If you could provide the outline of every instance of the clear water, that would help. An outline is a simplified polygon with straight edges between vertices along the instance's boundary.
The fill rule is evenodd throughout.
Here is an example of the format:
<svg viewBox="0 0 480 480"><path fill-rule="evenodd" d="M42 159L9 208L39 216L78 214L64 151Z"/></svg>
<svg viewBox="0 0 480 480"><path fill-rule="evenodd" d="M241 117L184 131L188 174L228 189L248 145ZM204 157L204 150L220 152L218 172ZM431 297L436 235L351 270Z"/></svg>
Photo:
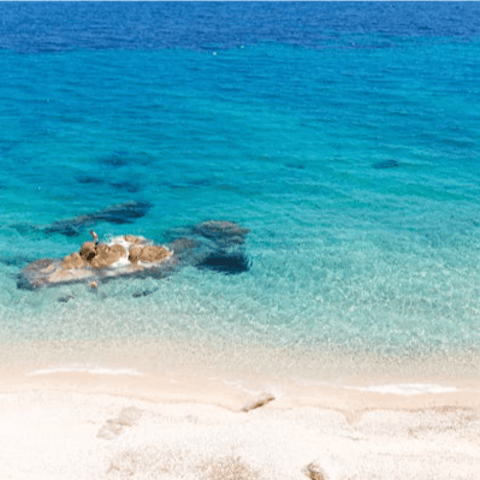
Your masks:
<svg viewBox="0 0 480 480"><path fill-rule="evenodd" d="M480 6L476 3L80 3L0 3L0 165L0 261L0 338L4 341L97 338L180 338L289 347L395 354L456 354L478 350L480 338L480 82ZM96 294L83 284L33 291L17 290L15 276L32 259L67 256L89 237L87 228L80 237L41 234L14 225L45 225L128 200L150 201L154 208L131 226L98 223L96 230L102 238L125 233L139 234L162 243L168 230L210 219L233 220L251 229L246 247L251 269L235 276L188 267L164 280L121 280L100 286ZM134 292L159 288L147 297L133 298ZM75 297L66 304L56 301L67 294ZM83 183L86 176L95 177L94 183Z"/></svg>

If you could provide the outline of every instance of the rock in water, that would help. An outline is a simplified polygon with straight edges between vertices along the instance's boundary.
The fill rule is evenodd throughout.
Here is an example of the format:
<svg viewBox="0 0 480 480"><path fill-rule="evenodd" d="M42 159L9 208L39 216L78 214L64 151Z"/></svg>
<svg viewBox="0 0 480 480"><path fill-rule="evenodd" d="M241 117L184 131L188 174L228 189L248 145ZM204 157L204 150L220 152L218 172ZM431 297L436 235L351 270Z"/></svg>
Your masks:
<svg viewBox="0 0 480 480"><path fill-rule="evenodd" d="M186 227L180 230L185 235L175 239L165 247L160 245L147 245L152 242L142 237L127 235L115 239L109 244L97 244L97 235L92 232L95 241L83 242L79 252L72 253L63 259L47 259L39 260L27 265L17 277L17 288L31 290L46 286L54 286L68 283L83 282L93 285L123 276L142 278L148 277L163 278L184 266L188 265L200 268L206 268L219 272L232 274L248 271L249 265L243 246L248 230L233 222L218 221L209 221L194 227ZM152 292L147 291L134 294L135 297L147 295ZM139 214L134 212L132 216Z"/></svg>
<svg viewBox="0 0 480 480"><path fill-rule="evenodd" d="M79 255L86 261L89 262L95 257L96 253L96 246L95 242L84 242L81 247Z"/></svg>

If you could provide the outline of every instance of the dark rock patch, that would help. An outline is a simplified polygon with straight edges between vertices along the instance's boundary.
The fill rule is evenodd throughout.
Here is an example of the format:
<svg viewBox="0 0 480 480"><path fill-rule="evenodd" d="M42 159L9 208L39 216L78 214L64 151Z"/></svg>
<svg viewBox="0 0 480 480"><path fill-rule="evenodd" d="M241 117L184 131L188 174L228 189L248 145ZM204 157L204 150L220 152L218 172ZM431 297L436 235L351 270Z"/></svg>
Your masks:
<svg viewBox="0 0 480 480"><path fill-rule="evenodd" d="M25 290L34 290L43 285L43 276L54 270L55 266L60 261L46 258L34 261L22 270L22 271L17 277L17 288Z"/></svg>
<svg viewBox="0 0 480 480"><path fill-rule="evenodd" d="M384 161L378 162L372 165L373 168L378 170L382 169L386 169L395 168L400 166L399 162L396 160L390 159Z"/></svg>
<svg viewBox="0 0 480 480"><path fill-rule="evenodd" d="M152 288L154 289L145 290L133 293L132 296L134 298L138 298L150 295L158 290L158 288Z"/></svg>
<svg viewBox="0 0 480 480"><path fill-rule="evenodd" d="M130 181L128 180L126 181L110 182L110 185L115 188L119 190L123 190L129 193L137 193L141 188L140 184L139 183L135 181Z"/></svg>
<svg viewBox="0 0 480 480"><path fill-rule="evenodd" d="M208 179L198 179L196 180L189 180L187 183L188 185L200 187L201 186L209 186L213 183Z"/></svg>
<svg viewBox="0 0 480 480"><path fill-rule="evenodd" d="M295 169L304 170L305 168L306 167L302 164L298 164L288 163L290 164L286 164L286 167Z"/></svg>
<svg viewBox="0 0 480 480"><path fill-rule="evenodd" d="M128 154L125 152L115 152L110 156L102 158L100 161L102 164L117 168L123 166L127 166L129 163L128 158L127 160Z"/></svg>
<svg viewBox="0 0 480 480"><path fill-rule="evenodd" d="M140 202L133 201L111 206L95 212L78 216L71 219L55 222L43 228L42 231L47 234L58 233L70 237L79 235L81 228L88 226L92 226L99 222L105 222L117 224L133 223L133 220L144 216L151 208L152 204L148 202Z"/></svg>
<svg viewBox="0 0 480 480"><path fill-rule="evenodd" d="M132 201L109 207L96 213L91 216L96 220L101 220L116 223L128 223L129 220L140 218L146 215L153 205L149 202L140 202Z"/></svg>
<svg viewBox="0 0 480 480"><path fill-rule="evenodd" d="M193 228L193 232L214 241L222 247L226 247L236 245L244 244L246 235L249 233L249 229L241 227L240 225L234 222L220 221L216 221L212 220L201 223Z"/></svg>
<svg viewBox="0 0 480 480"><path fill-rule="evenodd" d="M81 175L83 176L78 176L75 178L78 183L83 184L93 184L100 185L105 183L105 180L99 177L97 177L89 175Z"/></svg>
<svg viewBox="0 0 480 480"><path fill-rule="evenodd" d="M229 275L240 274L248 271L250 267L250 264L246 256L243 252L222 252L215 252L208 255L197 265L197 268L202 269L207 269Z"/></svg>
<svg viewBox="0 0 480 480"><path fill-rule="evenodd" d="M66 303L75 298L74 297L73 295L66 295L66 296L58 298L57 301L61 303Z"/></svg>
<svg viewBox="0 0 480 480"><path fill-rule="evenodd" d="M24 266L24 265L32 262L33 260L30 258L25 257L21 256L16 256L18 257L0 257L0 263L1 263L7 266L16 266L14 267Z"/></svg>
<svg viewBox="0 0 480 480"><path fill-rule="evenodd" d="M191 180L185 180L184 182L178 183L169 183L167 184L170 188L175 189L187 189L192 188L207 187L212 185L212 181L208 179L195 179Z"/></svg>

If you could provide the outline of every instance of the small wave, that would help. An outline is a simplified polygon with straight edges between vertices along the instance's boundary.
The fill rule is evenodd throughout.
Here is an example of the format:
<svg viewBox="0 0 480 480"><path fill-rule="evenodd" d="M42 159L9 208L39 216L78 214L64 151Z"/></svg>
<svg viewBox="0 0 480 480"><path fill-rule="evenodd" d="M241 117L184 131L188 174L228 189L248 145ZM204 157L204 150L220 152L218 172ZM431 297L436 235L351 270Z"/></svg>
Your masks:
<svg viewBox="0 0 480 480"><path fill-rule="evenodd" d="M87 373L97 375L121 375L140 376L144 376L144 373L132 368L116 368L99 367L94 365L74 364L72 365L68 365L43 369L39 369L31 371L25 374L29 376L46 375L58 373Z"/></svg>
<svg viewBox="0 0 480 480"><path fill-rule="evenodd" d="M318 381L304 380L297 380L296 383L305 386L321 386L341 388L366 392L385 394L404 395L404 396L428 394L437 394L457 392L460 390L457 387L449 386L443 386L435 384L411 383L385 384L380 385L360 386L344 385Z"/></svg>
<svg viewBox="0 0 480 480"><path fill-rule="evenodd" d="M409 383L403 384L394 384L378 385L363 387L346 386L343 388L353 389L361 391L385 394L403 395L407 396L412 395L433 394L450 393L459 391L459 389L455 387L449 387L433 384Z"/></svg>

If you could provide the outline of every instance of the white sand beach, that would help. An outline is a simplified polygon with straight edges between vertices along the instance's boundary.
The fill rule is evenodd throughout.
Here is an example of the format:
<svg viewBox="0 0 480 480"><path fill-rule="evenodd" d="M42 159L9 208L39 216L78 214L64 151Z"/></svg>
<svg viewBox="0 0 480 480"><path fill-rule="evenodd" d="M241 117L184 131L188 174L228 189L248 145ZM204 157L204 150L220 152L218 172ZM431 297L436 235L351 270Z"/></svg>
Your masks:
<svg viewBox="0 0 480 480"><path fill-rule="evenodd" d="M435 383L426 378L385 383L385 378L366 377L341 385L330 382L294 381L290 377L247 375L241 381L237 373L215 370L212 365L192 365L182 362L148 372L132 361L135 352L131 349L122 362L115 363L105 347L102 362L85 363L92 355L71 355L72 363L59 363L66 350L51 349L51 358L42 353L43 362L31 358L5 369L0 376L0 478L5 480L182 479L214 480L295 479L366 479L477 480L480 476L480 386L474 378L448 379ZM272 400L248 412L242 409L268 393ZM5 354L1 365L8 365Z"/></svg>
<svg viewBox="0 0 480 480"><path fill-rule="evenodd" d="M43 389L0 394L0 475L2 479L28 480L33 479L86 480L99 479L202 479L225 480L274 479L436 479L478 479L480 471L480 430L479 409L456 407L395 410L367 409L350 418L342 412L318 407L276 408L275 401L249 412L200 403L184 402L161 403L142 401L121 395L87 394Z"/></svg>

